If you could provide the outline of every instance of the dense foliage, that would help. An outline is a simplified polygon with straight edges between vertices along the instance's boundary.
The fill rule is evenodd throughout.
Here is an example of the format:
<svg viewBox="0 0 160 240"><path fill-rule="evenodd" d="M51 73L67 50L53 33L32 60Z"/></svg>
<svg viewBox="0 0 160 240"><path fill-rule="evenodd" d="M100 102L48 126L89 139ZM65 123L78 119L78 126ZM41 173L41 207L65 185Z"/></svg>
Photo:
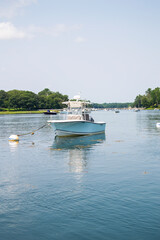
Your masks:
<svg viewBox="0 0 160 240"><path fill-rule="evenodd" d="M0 108L3 109L3 108L21 110L28 110L47 109L59 109L65 107L62 103L63 101L67 101L69 96L65 95L60 94L62 93L56 92L52 92L47 88L37 94L34 93L30 91L14 90L13 90L6 92L4 90L0 90Z"/></svg>
<svg viewBox="0 0 160 240"><path fill-rule="evenodd" d="M127 108L133 104L131 103L104 103L100 104L96 103L92 103L91 106L94 108Z"/></svg>
<svg viewBox="0 0 160 240"><path fill-rule="evenodd" d="M135 99L134 103L133 104L134 107L141 107L148 108L152 107L156 108L159 107L160 103L160 88L158 87L154 89L148 88L148 89L145 93L144 95L138 95Z"/></svg>

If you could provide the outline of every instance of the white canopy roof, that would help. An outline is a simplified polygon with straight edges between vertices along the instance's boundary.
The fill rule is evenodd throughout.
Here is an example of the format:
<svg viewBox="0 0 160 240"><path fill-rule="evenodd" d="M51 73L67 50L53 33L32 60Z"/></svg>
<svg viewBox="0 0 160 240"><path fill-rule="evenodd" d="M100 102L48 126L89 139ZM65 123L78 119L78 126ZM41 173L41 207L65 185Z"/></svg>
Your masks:
<svg viewBox="0 0 160 240"><path fill-rule="evenodd" d="M62 103L68 105L69 108L81 108L85 106L87 103L88 105L88 102L80 101L67 101L69 102L64 102Z"/></svg>

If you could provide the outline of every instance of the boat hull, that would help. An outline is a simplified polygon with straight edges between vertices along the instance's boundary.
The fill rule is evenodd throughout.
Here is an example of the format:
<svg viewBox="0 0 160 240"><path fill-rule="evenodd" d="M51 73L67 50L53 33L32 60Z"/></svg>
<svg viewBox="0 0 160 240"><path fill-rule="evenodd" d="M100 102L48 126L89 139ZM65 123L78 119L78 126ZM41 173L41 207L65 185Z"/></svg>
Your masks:
<svg viewBox="0 0 160 240"><path fill-rule="evenodd" d="M46 115L57 115L57 113L55 112L42 112Z"/></svg>
<svg viewBox="0 0 160 240"><path fill-rule="evenodd" d="M87 121L79 120L75 121L57 120L51 120L47 122L49 122L53 128L56 136L79 136L86 135L99 134L105 132L105 123L103 122L96 123Z"/></svg>

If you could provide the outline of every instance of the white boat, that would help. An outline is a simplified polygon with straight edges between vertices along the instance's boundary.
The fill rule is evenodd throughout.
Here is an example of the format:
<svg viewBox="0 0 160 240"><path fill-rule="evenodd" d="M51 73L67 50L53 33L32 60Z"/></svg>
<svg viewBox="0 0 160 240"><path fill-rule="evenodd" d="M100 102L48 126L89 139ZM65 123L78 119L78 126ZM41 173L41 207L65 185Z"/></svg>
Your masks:
<svg viewBox="0 0 160 240"><path fill-rule="evenodd" d="M67 114L67 116L66 120L50 120L48 121L53 128L56 136L70 136L74 135L76 136L96 134L104 133L105 131L105 127L106 123L104 122L94 122L93 118L89 116L89 114L85 112L85 107L88 102L82 101L79 100L79 98L75 100L77 101L72 101L64 102L62 103L68 105L68 112L72 112L72 114Z"/></svg>

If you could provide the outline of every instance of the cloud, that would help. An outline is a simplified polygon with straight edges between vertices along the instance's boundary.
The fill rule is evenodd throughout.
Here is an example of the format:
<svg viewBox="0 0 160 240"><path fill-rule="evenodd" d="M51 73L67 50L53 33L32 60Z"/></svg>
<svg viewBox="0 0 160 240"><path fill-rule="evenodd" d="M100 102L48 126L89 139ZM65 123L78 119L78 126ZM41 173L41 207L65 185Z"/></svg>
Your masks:
<svg viewBox="0 0 160 240"><path fill-rule="evenodd" d="M34 37L38 37L46 35L50 37L58 37L62 35L67 33L71 33L80 29L81 27L81 25L74 25L68 26L64 24L58 24L54 26L50 27L39 27L32 25L26 28L23 28L23 30L21 30L16 27L10 22L0 22L0 40L11 39L19 39L28 38L30 39ZM75 41L79 43L87 41L84 38L80 37L78 37Z"/></svg>
<svg viewBox="0 0 160 240"><path fill-rule="evenodd" d="M86 39L82 37L77 37L75 40L75 42L80 43L86 42Z"/></svg>
<svg viewBox="0 0 160 240"><path fill-rule="evenodd" d="M6 39L25 38L27 36L25 32L18 30L12 23L8 22L4 22L0 23L0 39Z"/></svg>
<svg viewBox="0 0 160 240"><path fill-rule="evenodd" d="M37 0L5 0L3 1L2 1L0 9L0 17L3 18L9 18L9 19L17 15L19 11L21 14L20 10L24 9L23 8L28 6L37 2Z"/></svg>

